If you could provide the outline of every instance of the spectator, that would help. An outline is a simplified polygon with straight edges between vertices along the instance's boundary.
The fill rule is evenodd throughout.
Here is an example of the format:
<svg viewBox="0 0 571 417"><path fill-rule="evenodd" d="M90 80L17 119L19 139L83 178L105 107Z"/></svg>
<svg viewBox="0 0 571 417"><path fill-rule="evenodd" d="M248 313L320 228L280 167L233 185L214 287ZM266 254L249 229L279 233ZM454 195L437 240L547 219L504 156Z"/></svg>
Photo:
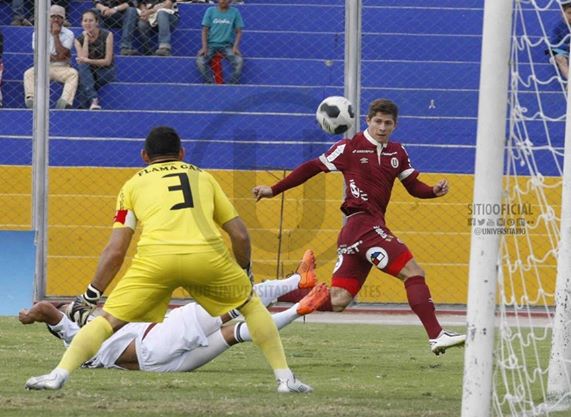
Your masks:
<svg viewBox="0 0 571 417"><path fill-rule="evenodd" d="M570 49L569 44L569 35L570 37L569 26L571 23L571 0L562 3L561 6L563 14L563 19L554 28L550 40L550 47L561 76L566 80L568 79L569 67L569 53Z"/></svg>
<svg viewBox="0 0 571 417"><path fill-rule="evenodd" d="M11 0L11 7L13 15L11 26L33 26L30 17L33 17L33 8L29 1L25 0Z"/></svg>
<svg viewBox="0 0 571 417"><path fill-rule="evenodd" d="M32 0L12 0L11 5L13 16L12 20L11 25L16 26L33 26L34 5ZM65 10L69 5L70 0L52 0L52 5L57 5L62 6ZM71 26L68 20L64 19L63 25L67 27Z"/></svg>
<svg viewBox="0 0 571 417"><path fill-rule="evenodd" d="M115 72L113 62L113 33L107 30L99 28L99 20L97 14L94 10L87 10L82 15L82 23L83 33L75 40L79 77L80 108L87 108L89 105L89 110L100 110L101 108L98 97L98 90L103 86L113 81Z"/></svg>
<svg viewBox="0 0 571 417"><path fill-rule="evenodd" d="M138 20L138 14L136 9L130 0L94 0L96 10L103 25L107 28L111 28L122 27L121 44L121 55L139 55L139 52L133 48L134 33Z"/></svg>
<svg viewBox="0 0 571 417"><path fill-rule="evenodd" d="M140 16L138 26L145 55L152 55L151 38L152 32L158 29L158 49L153 53L158 56L171 56L171 33L175 28L179 20L178 7L175 0L151 0L139 4Z"/></svg>
<svg viewBox="0 0 571 417"><path fill-rule="evenodd" d="M2 85L3 65L3 34L1 30L0 32L0 108L4 107L3 106L3 98L1 89Z"/></svg>
<svg viewBox="0 0 571 417"><path fill-rule="evenodd" d="M72 107L73 102L77 88L78 80L78 72L70 66L71 49L74 41L74 34L68 29L62 26L65 19L65 9L57 5L52 5L49 10L50 14L50 36L48 40L48 49L50 53L49 80L65 83L61 98L57 101L56 108L63 109ZM33 106L34 94L34 66L24 72L25 106L30 109ZM32 47L34 47L35 39L35 32L33 33Z"/></svg>
<svg viewBox="0 0 571 417"><path fill-rule="evenodd" d="M218 6L208 8L205 13L202 22L202 46L198 53L196 64L206 83L214 83L213 75L209 65L215 54L219 53L226 57L233 67L233 73L230 80L230 84L238 84L243 65L243 59L239 50L239 45L241 38L244 25L241 15L238 9L230 6L231 0L218 0Z"/></svg>

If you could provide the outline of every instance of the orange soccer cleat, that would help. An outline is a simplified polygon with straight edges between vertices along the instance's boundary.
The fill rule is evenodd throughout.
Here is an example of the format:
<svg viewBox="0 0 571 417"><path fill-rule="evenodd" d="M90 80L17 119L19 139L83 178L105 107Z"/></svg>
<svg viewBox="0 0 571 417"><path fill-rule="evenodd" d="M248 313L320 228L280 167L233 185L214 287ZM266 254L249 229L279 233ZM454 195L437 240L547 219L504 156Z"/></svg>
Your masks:
<svg viewBox="0 0 571 417"><path fill-rule="evenodd" d="M302 315L306 315L311 313L318 309L322 305L328 300L329 296L329 289L324 283L320 283L313 288L304 298L299 301L299 304L296 310L297 314Z"/></svg>
<svg viewBox="0 0 571 417"><path fill-rule="evenodd" d="M305 252L301 261L296 270L296 273L300 275L301 278L298 285L299 289L312 288L317 284L317 278L315 272L315 267L316 265L314 253L311 249L305 250Z"/></svg>

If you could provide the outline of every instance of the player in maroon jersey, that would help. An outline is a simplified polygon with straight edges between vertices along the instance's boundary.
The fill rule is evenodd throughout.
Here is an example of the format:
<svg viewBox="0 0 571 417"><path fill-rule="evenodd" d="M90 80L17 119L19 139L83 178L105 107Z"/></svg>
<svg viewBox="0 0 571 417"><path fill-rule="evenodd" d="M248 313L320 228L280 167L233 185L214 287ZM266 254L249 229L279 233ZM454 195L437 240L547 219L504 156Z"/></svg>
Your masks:
<svg viewBox="0 0 571 417"><path fill-rule="evenodd" d="M403 281L410 307L420 319L428 335L432 352L438 355L450 347L464 345L465 335L444 331L438 322L429 289L425 282L424 272L415 260L408 247L395 236L385 224L385 214L395 179L399 179L410 194L418 198L436 198L446 195L449 190L447 180L442 180L432 187L418 180L419 172L412 167L407 152L401 144L388 141L397 124L398 108L391 100L379 99L371 103L367 116L367 130L358 133L351 139L344 139L336 143L318 158L307 161L296 168L285 178L272 186L257 186L252 190L256 199L270 198L299 185L321 172L341 171L348 189L340 210L348 217L338 236L338 259L333 272L330 300L322 309L342 312L358 293L373 266Z"/></svg>

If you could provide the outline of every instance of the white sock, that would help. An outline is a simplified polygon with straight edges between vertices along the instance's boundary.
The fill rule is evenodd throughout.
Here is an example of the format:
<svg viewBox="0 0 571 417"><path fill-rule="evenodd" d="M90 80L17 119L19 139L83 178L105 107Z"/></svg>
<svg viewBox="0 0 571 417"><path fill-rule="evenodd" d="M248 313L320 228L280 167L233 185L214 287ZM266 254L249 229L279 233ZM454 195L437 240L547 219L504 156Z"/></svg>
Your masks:
<svg viewBox="0 0 571 417"><path fill-rule="evenodd" d="M294 376L292 372L289 368L284 368L286 369L274 369L274 374L277 380L293 380Z"/></svg>
<svg viewBox="0 0 571 417"><path fill-rule="evenodd" d="M208 346L202 346L182 354L183 360L176 371L189 372L207 363L231 347L226 342L220 330L219 330L207 337Z"/></svg>
<svg viewBox="0 0 571 417"><path fill-rule="evenodd" d="M281 296L297 289L301 278L299 274L294 274L289 277L281 280L267 280L254 286L254 290L261 300L266 307L276 299Z"/></svg>
<svg viewBox="0 0 571 417"><path fill-rule="evenodd" d="M296 310L299 303L297 303L285 311L273 314L272 313L272 318L278 329L281 329L292 322L299 317ZM245 322L237 323L234 329L234 338L240 343L250 341L252 340L247 324Z"/></svg>

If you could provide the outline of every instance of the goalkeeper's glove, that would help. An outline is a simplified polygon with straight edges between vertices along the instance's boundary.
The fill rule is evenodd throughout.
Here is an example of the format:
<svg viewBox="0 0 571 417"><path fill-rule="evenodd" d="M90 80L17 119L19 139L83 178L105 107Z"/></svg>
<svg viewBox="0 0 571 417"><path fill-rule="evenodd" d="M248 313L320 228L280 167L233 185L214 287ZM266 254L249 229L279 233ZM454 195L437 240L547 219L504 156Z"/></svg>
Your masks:
<svg viewBox="0 0 571 417"><path fill-rule="evenodd" d="M102 292L90 284L89 284L84 294L76 297L73 302L69 304L66 310L66 315L79 326L82 327L86 324L91 314L96 308L98 302L102 296Z"/></svg>
<svg viewBox="0 0 571 417"><path fill-rule="evenodd" d="M250 263L245 267L243 269L248 277L253 286L254 284L254 278L251 266L251 263Z"/></svg>

